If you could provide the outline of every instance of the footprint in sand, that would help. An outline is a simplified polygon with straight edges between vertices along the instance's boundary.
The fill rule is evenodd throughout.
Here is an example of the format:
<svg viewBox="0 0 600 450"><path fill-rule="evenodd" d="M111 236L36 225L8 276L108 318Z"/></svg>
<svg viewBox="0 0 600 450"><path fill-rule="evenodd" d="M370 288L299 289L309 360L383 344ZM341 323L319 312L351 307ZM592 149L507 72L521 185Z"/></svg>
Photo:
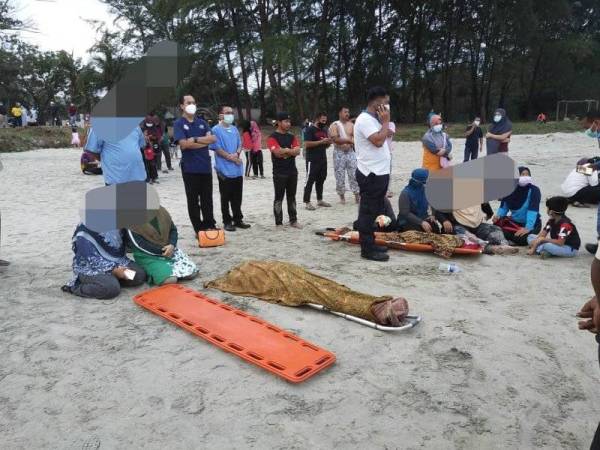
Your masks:
<svg viewBox="0 0 600 450"><path fill-rule="evenodd" d="M97 436L94 435L85 440L81 448L83 450L95 450L99 449L101 445L101 441L100 440Z"/></svg>

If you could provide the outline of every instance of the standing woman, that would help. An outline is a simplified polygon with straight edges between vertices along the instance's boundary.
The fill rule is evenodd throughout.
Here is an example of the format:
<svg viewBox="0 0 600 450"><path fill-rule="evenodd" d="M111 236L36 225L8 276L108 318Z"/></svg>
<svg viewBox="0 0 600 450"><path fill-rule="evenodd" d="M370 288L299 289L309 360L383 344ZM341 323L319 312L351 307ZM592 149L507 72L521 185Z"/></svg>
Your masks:
<svg viewBox="0 0 600 450"><path fill-rule="evenodd" d="M245 178L249 178L253 163L251 158L252 140L252 132L251 125L250 121L245 120L242 124L242 148L246 158Z"/></svg>
<svg viewBox="0 0 600 450"><path fill-rule="evenodd" d="M259 173L261 178L264 179L263 159L262 148L262 134L259 126L256 121L251 121L251 133L252 145L250 154L253 168L254 178L258 177Z"/></svg>
<svg viewBox="0 0 600 450"><path fill-rule="evenodd" d="M508 153L508 146L512 132L512 123L509 118L508 118L504 109L498 108L495 112L493 118L493 122L486 135L487 156L488 155L505 152L503 153Z"/></svg>
<svg viewBox="0 0 600 450"><path fill-rule="evenodd" d="M430 129L424 135L422 139L423 149L423 153L422 168L426 169L430 172L439 170L448 165L451 158L452 144L448 135L443 130L443 125L441 115L434 114L430 119Z"/></svg>

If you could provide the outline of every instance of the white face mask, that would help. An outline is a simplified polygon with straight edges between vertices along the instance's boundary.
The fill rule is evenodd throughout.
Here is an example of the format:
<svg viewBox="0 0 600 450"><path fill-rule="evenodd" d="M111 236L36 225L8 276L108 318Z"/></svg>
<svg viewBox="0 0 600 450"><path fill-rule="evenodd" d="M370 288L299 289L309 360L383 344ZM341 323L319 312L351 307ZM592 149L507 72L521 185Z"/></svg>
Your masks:
<svg viewBox="0 0 600 450"><path fill-rule="evenodd" d="M185 108L185 112L190 115L194 115L196 113L197 109L196 105L194 104L188 104Z"/></svg>
<svg viewBox="0 0 600 450"><path fill-rule="evenodd" d="M533 183L532 177L530 176L520 176L518 182L519 186L523 187Z"/></svg>
<svg viewBox="0 0 600 450"><path fill-rule="evenodd" d="M495 115L493 119L496 123L500 122L502 118L502 116L498 114L499 115Z"/></svg>
<svg viewBox="0 0 600 450"><path fill-rule="evenodd" d="M443 129L443 124L437 124L432 127L433 131L438 133L442 131Z"/></svg>
<svg viewBox="0 0 600 450"><path fill-rule="evenodd" d="M223 119L223 120L225 123L230 125L233 124L234 120L234 115L232 114L224 114Z"/></svg>
<svg viewBox="0 0 600 450"><path fill-rule="evenodd" d="M151 127L154 125L151 123L146 123L146 127L150 128Z"/></svg>
<svg viewBox="0 0 600 450"><path fill-rule="evenodd" d="M481 122L479 120L475 120L477 121L474 121L474 125L477 126L479 126Z"/></svg>

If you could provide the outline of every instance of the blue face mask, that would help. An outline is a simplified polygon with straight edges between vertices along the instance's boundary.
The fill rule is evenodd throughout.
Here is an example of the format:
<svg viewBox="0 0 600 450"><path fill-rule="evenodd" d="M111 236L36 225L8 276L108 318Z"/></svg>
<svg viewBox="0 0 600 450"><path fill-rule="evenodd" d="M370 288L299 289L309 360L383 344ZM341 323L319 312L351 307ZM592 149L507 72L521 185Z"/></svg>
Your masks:
<svg viewBox="0 0 600 450"><path fill-rule="evenodd" d="M593 131L594 126L592 126L592 127L588 129L583 133L587 136L591 138L598 139L600 138L600 132L598 129L594 130Z"/></svg>

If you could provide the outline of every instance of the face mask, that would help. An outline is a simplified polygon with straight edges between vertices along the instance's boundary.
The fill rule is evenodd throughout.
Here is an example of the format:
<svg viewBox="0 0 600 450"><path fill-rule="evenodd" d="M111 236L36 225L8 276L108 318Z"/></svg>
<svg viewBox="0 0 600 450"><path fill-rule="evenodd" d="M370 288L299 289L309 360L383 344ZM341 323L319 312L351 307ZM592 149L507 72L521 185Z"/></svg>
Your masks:
<svg viewBox="0 0 600 450"><path fill-rule="evenodd" d="M600 132L597 128L595 131L593 130L594 126L592 126L592 127L588 129L583 133L587 136L591 138L597 139L600 138Z"/></svg>
<svg viewBox="0 0 600 450"><path fill-rule="evenodd" d="M146 127L151 128L153 125L153 123L146 123L146 125L145 123Z"/></svg>
<svg viewBox="0 0 600 450"><path fill-rule="evenodd" d="M501 121L502 117L502 116L498 114L499 115L495 115L493 119L495 123L497 123Z"/></svg>
<svg viewBox="0 0 600 450"><path fill-rule="evenodd" d="M479 126L480 125L480 121L474 121L475 126Z"/></svg>
<svg viewBox="0 0 600 450"><path fill-rule="evenodd" d="M226 114L223 116L223 120L225 123L230 125L233 124L234 120L234 115L232 114Z"/></svg>
<svg viewBox="0 0 600 450"><path fill-rule="evenodd" d="M520 176L518 182L519 186L524 187L530 184L532 184L533 181L531 176Z"/></svg>
<svg viewBox="0 0 600 450"><path fill-rule="evenodd" d="M188 104L185 108L185 112L190 115L194 115L196 113L197 109L196 105L194 104Z"/></svg>
<svg viewBox="0 0 600 450"><path fill-rule="evenodd" d="M438 133L442 131L443 129L443 124L437 124L432 127L433 131Z"/></svg>

